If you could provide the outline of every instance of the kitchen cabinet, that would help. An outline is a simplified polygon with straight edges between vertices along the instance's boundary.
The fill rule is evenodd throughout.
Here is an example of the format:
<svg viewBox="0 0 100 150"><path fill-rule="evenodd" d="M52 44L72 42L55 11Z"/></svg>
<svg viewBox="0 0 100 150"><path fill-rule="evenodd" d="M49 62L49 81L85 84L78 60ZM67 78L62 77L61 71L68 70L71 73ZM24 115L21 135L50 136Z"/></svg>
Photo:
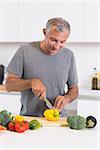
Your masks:
<svg viewBox="0 0 100 150"><path fill-rule="evenodd" d="M88 2L90 1L87 1L83 4L85 4L84 9L84 42L100 42L100 38L97 36L99 35L98 30L99 30L98 21L100 21L100 17L99 19L100 16L98 12L99 7L98 6L98 2L94 1L90 2L92 1Z"/></svg>
<svg viewBox="0 0 100 150"><path fill-rule="evenodd" d="M54 17L62 17L69 21L69 22L71 26L71 34L68 41L71 42L100 42L100 27L99 29L100 23L100 17L99 13L100 9L100 4L97 3L100 3L96 0L90 1L87 0L83 1L77 1L55 2L42 2L38 3L30 2L23 2L20 0L19 3L19 24L18 41L28 41L39 40L43 38L42 28L45 27L45 24L48 19ZM39 32L40 30L40 34Z"/></svg>
<svg viewBox="0 0 100 150"><path fill-rule="evenodd" d="M84 22L84 2L46 2L39 2L41 3L35 2L23 2L19 1L19 9L18 14L19 18L18 25L19 23L18 37L18 41L20 42L24 42L37 40L41 40L45 37L44 36L42 32L43 28L45 28L45 25L48 19L54 17L61 17L67 20L71 25L71 34L69 40L69 42L83 42L83 38Z"/></svg>
<svg viewBox="0 0 100 150"><path fill-rule="evenodd" d="M0 1L0 22L1 20L0 29L0 42L29 42L33 41L42 40L44 37L42 30L45 26L46 23L49 18L56 17L62 17L67 20L70 23L71 27L71 34L68 40L68 42L100 42L100 27L99 29L100 23L100 2L97 0L91 0L93 1L86 0L80 1L74 0L76 1L69 0L61 2L60 0L56 2L57 1L37 1L33 0L33 1L14 0L12 1Z"/></svg>
<svg viewBox="0 0 100 150"><path fill-rule="evenodd" d="M14 114L19 114L21 106L20 101L20 94L15 93L17 94L9 93L0 93L0 110L4 110L5 109Z"/></svg>
<svg viewBox="0 0 100 150"><path fill-rule="evenodd" d="M17 1L12 1L14 2L9 1L7 2L3 1L5 2L0 2L1 6L0 7L1 16L0 14L1 18L1 21L0 19L1 25L0 29L1 31L1 35L0 42L15 42L17 41L18 25L18 14L17 16L18 12Z"/></svg>
<svg viewBox="0 0 100 150"><path fill-rule="evenodd" d="M100 43L100 1L98 0L98 7L97 12L98 10L98 19L97 17L98 21L97 23L98 27L98 38Z"/></svg>
<svg viewBox="0 0 100 150"><path fill-rule="evenodd" d="M3 34L3 22L2 24L3 18L3 7L1 2L0 5L0 42L2 40Z"/></svg>

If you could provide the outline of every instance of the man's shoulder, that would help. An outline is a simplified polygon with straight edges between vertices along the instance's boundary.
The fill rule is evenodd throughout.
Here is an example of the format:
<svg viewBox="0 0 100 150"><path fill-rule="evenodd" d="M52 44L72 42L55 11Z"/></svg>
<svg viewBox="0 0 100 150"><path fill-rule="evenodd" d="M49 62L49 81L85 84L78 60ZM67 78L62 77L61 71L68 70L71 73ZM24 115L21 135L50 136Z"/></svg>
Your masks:
<svg viewBox="0 0 100 150"><path fill-rule="evenodd" d="M70 49L66 47L64 47L63 50L66 55L72 56L73 55L73 51Z"/></svg>
<svg viewBox="0 0 100 150"><path fill-rule="evenodd" d="M29 42L31 43L26 43L21 45L20 47L24 49L34 46L35 46L35 43L37 42Z"/></svg>
<svg viewBox="0 0 100 150"><path fill-rule="evenodd" d="M31 43L26 43L21 45L18 50L25 51L35 48L36 48L36 44L39 42L29 42Z"/></svg>

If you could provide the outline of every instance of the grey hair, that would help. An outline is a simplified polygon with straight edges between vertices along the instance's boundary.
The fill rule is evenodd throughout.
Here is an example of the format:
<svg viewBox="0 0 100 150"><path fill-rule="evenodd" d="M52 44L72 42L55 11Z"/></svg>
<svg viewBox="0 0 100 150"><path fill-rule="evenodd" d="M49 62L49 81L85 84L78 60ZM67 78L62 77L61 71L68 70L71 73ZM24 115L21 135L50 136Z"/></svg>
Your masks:
<svg viewBox="0 0 100 150"><path fill-rule="evenodd" d="M46 28L47 32L51 32L50 31L52 27L52 26L56 26L56 30L59 32L64 32L65 28L70 34L70 24L65 20L61 18L51 18L53 19L49 19L46 25Z"/></svg>

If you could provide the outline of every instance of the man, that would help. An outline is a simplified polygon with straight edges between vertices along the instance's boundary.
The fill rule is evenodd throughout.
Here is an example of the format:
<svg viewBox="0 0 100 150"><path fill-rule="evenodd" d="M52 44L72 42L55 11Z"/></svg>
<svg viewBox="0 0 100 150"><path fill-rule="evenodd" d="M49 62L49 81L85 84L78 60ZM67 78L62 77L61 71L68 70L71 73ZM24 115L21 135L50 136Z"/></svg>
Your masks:
<svg viewBox="0 0 100 150"><path fill-rule="evenodd" d="M6 82L6 89L9 91L20 91L21 93L21 109L20 114L22 115L26 115L43 116L43 114L44 110L48 108L45 104L44 99L46 97L50 100L54 107L62 111L64 107L70 103L78 96L77 77L76 67L73 52L68 49L64 47L64 45L68 38L70 33L70 26L68 22L61 18L54 18L47 21L46 27L43 31L45 37L43 41L33 42L20 47L14 56L9 65L7 69L8 73L7 79ZM65 84L67 84L68 88L68 90L65 94Z"/></svg>

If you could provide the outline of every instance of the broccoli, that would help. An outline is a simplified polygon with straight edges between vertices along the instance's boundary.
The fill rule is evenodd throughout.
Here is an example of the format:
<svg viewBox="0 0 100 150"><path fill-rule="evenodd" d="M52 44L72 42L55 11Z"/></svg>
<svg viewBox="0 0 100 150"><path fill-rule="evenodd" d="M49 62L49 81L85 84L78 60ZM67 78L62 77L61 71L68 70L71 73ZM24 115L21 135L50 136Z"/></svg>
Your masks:
<svg viewBox="0 0 100 150"><path fill-rule="evenodd" d="M11 120L12 122L12 118L11 113L6 110L4 110L0 112L0 125L7 127L7 125Z"/></svg>
<svg viewBox="0 0 100 150"><path fill-rule="evenodd" d="M84 117L77 115L75 116L68 116L67 121L70 128L73 129L79 130L84 128L85 127L86 119Z"/></svg>

